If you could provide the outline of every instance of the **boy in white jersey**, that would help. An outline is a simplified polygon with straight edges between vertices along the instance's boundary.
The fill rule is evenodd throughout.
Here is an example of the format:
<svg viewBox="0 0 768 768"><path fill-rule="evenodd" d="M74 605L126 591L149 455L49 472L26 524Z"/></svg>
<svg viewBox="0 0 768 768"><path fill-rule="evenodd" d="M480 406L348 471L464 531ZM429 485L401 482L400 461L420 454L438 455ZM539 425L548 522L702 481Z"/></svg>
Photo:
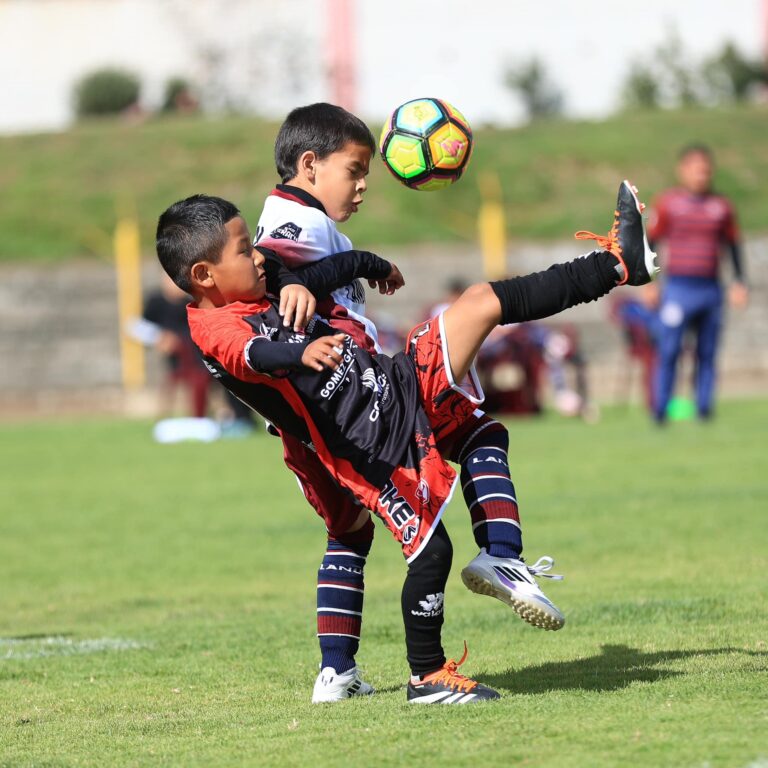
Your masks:
<svg viewBox="0 0 768 768"><path fill-rule="evenodd" d="M276 166L282 181L267 198L257 228L255 243L275 250L292 270L352 248L351 240L336 229L362 206L370 163L377 146L369 129L359 118L334 105L320 103L294 109L281 126L275 144ZM355 662L360 637L363 597L363 567L372 542L374 527L369 513L332 480L311 449L289 435L283 435L286 463L295 473L306 497L328 526L328 547L318 574L318 634L322 655L321 671L315 684L313 701L333 701L373 691L360 679ZM509 603L525 621L545 629L560 629L565 622L561 612L544 597L521 558L522 542L516 496L507 465L508 437L505 427L477 409L462 429L437 445L443 456L461 465L461 483L480 553L461 574L467 587L474 590L482 574L500 562L517 561L525 598L519 603L510 602L504 589L484 592ZM317 304L317 312L371 353L379 352L375 326L365 315L365 293L360 281L353 281ZM402 276L395 266L386 279L368 282L387 295L403 285ZM424 595L425 619L442 613L443 595ZM484 398L472 367L468 373L472 391L464 393L478 406ZM458 382L451 385L463 392ZM546 611L538 610L546 601Z"/></svg>

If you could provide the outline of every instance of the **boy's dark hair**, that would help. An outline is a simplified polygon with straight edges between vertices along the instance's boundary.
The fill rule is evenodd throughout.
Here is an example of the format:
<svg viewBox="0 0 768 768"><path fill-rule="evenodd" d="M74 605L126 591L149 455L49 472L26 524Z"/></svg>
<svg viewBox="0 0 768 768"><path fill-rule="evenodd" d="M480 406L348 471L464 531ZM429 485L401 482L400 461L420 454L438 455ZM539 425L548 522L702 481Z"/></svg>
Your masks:
<svg viewBox="0 0 768 768"><path fill-rule="evenodd" d="M710 147L702 143L692 143L684 146L678 151L678 160L683 160L689 156L694 154L701 155L707 158L710 162L714 161L713 153Z"/></svg>
<svg viewBox="0 0 768 768"><path fill-rule="evenodd" d="M226 223L241 214L235 205L221 198L201 194L197 194L173 204L159 217L156 235L156 248L159 260L164 269L176 285L187 293L192 293L190 274L192 264L204 260L217 264L227 240Z"/></svg>
<svg viewBox="0 0 768 768"><path fill-rule="evenodd" d="M291 110L279 130L275 144L275 159L277 171L281 179L285 183L297 175L299 158L305 151L313 151L320 160L339 150L349 142L366 145L375 153L376 149L376 142L370 130L364 122L354 115L342 108L328 103L316 103Z"/></svg>

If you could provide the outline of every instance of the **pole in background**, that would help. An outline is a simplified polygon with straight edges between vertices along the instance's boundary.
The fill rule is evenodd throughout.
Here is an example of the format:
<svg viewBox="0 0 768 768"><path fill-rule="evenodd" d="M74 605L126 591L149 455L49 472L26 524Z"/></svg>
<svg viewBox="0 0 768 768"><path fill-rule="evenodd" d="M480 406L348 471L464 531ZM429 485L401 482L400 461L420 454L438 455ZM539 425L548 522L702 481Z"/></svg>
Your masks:
<svg viewBox="0 0 768 768"><path fill-rule="evenodd" d="M494 173L485 173L480 176L478 181L481 195L481 204L478 216L478 234L486 279L491 280L497 279L507 276L506 257L506 228L505 217L501 199L501 186L498 175Z"/></svg>
<svg viewBox="0 0 768 768"><path fill-rule="evenodd" d="M354 0L327 0L327 10L326 21L327 29L328 73L332 103L354 113L356 109L357 70L356 63L356 33L354 21Z"/></svg>
<svg viewBox="0 0 768 768"><path fill-rule="evenodd" d="M141 262L138 224L135 215L124 215L119 218L114 235L114 248L117 282L120 351L123 389L128 390L137 390L145 385L145 362L143 346L125 333L129 323L142 316Z"/></svg>
<svg viewBox="0 0 768 768"><path fill-rule="evenodd" d="M764 64L768 69L768 0L763 0L762 7L762 17L763 49L763 56Z"/></svg>

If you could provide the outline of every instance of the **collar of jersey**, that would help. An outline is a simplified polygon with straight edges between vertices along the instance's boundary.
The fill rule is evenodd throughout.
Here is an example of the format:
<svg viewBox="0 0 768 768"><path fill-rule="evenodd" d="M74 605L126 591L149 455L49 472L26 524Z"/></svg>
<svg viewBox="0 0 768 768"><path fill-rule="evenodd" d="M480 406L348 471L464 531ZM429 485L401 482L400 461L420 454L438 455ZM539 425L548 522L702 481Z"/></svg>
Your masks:
<svg viewBox="0 0 768 768"><path fill-rule="evenodd" d="M218 312L244 315L251 312L255 309L259 311L266 311L273 303L266 297L248 302L237 301L207 310L201 310L196 302L190 302L187 306L188 313L193 314L208 312Z"/></svg>
<svg viewBox="0 0 768 768"><path fill-rule="evenodd" d="M326 214L323 204L312 195L303 189L291 185L283 184L278 184L271 194L283 198L292 200L306 206L315 208Z"/></svg>

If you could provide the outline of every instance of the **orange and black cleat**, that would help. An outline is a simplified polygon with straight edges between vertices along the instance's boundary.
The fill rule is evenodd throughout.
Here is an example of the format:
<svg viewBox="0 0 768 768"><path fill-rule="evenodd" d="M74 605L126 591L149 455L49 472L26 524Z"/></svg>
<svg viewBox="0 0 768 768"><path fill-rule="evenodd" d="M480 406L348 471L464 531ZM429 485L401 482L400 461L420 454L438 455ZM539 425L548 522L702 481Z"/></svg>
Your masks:
<svg viewBox="0 0 768 768"><path fill-rule="evenodd" d="M457 668L467 659L468 650L465 642L463 655L460 661L448 660L439 670L420 677L411 677L407 692L408 703L423 704L464 704L490 700L499 699L501 694L494 690L458 673Z"/></svg>
<svg viewBox="0 0 768 768"><path fill-rule="evenodd" d="M595 240L600 248L609 252L618 259L617 271L620 277L618 284L642 285L652 281L660 271L656 263L656 254L650 249L645 232L641 215L645 207L637 197L637 189L626 180L620 185L613 225L607 236L600 236L588 231L580 231L575 234L575 238L581 240Z"/></svg>

